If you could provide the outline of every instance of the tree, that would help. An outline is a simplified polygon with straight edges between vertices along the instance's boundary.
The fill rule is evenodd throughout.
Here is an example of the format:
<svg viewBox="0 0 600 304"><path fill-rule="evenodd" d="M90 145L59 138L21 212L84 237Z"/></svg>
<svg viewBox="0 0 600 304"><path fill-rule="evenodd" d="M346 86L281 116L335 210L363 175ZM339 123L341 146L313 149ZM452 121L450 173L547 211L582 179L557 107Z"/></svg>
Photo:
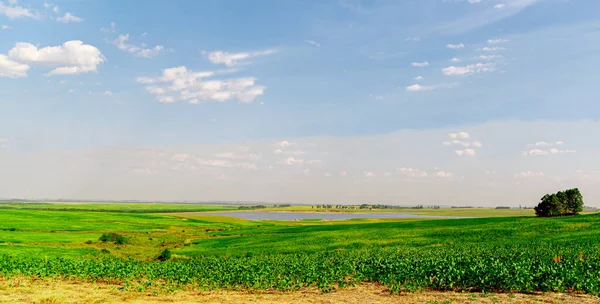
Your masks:
<svg viewBox="0 0 600 304"><path fill-rule="evenodd" d="M540 202L534 209L537 216L542 217L551 217L569 215L576 215L583 210L583 197L577 188L564 191L560 191L555 194L547 194L542 197Z"/></svg>
<svg viewBox="0 0 600 304"><path fill-rule="evenodd" d="M567 201L566 203L568 211L572 214L575 215L583 211L583 208L584 204L582 195L579 190L578 188L573 188L565 191L567 196Z"/></svg>

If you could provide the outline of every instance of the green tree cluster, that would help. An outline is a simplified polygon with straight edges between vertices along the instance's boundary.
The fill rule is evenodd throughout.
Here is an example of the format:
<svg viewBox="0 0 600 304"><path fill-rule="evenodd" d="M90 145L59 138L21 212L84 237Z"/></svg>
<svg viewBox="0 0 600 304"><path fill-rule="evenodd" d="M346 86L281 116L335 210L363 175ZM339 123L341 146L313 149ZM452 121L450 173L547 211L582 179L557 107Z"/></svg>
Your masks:
<svg viewBox="0 0 600 304"><path fill-rule="evenodd" d="M534 209L537 216L542 217L550 217L570 215L575 215L579 213L583 210L584 203L583 202L583 198L578 188L574 188L564 191L560 191L555 194L547 194L542 197L540 202Z"/></svg>

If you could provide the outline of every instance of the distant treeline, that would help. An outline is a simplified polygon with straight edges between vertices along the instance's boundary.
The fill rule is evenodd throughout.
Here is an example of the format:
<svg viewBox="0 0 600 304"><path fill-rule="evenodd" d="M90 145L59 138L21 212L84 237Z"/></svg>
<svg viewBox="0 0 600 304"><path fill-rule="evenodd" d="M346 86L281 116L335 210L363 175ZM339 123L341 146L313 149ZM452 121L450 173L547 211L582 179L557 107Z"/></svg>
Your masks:
<svg viewBox="0 0 600 304"><path fill-rule="evenodd" d="M218 211L222 211L224 210L219 208L211 209L204 208L192 209L152 209L142 210L138 209L134 210L116 209L97 209L75 208L44 208L40 207L26 208L19 208L3 206L0 206L0 210L26 210L49 211L58 211L81 212L94 212L127 213L166 213L189 212L195 212Z"/></svg>
<svg viewBox="0 0 600 304"><path fill-rule="evenodd" d="M238 209L241 210L249 210L260 209L264 209L268 207L269 206L263 205L254 205L250 206L239 206ZM281 204L277 205L273 205L274 208L278 208L291 207L291 204Z"/></svg>
<svg viewBox="0 0 600 304"><path fill-rule="evenodd" d="M426 207L423 205L419 205L411 207L403 206L388 205L378 204L372 204L350 205L336 205L324 204L322 205L318 205L312 206L312 208L323 209L367 209L371 210L376 209L421 209L425 208L438 209L441 207L437 205L428 206Z"/></svg>

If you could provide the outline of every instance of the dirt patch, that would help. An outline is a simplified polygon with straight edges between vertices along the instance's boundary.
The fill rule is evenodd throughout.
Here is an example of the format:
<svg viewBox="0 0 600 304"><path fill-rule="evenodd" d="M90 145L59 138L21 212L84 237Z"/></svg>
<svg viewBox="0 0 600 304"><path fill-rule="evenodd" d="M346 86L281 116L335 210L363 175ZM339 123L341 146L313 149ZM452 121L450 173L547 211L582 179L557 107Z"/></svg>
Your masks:
<svg viewBox="0 0 600 304"><path fill-rule="evenodd" d="M41 280L18 279L0 282L0 303L38 303L42 304L77 303L136 303L140 304L161 303L230 303L234 304L243 303L279 303L290 304L309 303L313 304L354 303L425 303L429 304L438 303L580 303L600 303L600 298L587 295L554 293L538 294L484 294L480 293L426 292L404 293L397 295L390 295L385 287L374 284L362 284L356 287L347 288L324 294L315 289L307 289L289 293L275 292L245 292L220 290L216 291L176 291L172 293L156 293L152 291L124 291L117 285Z"/></svg>

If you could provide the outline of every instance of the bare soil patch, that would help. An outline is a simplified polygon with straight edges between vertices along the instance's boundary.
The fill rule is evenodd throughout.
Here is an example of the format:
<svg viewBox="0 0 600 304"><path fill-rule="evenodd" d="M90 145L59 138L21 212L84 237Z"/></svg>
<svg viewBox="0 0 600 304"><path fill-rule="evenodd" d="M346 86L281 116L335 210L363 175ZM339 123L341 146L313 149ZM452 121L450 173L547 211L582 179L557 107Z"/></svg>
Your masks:
<svg viewBox="0 0 600 304"><path fill-rule="evenodd" d="M38 303L42 304L77 303L136 303L140 304L161 303L230 303L234 304L243 303L272 303L297 304L301 303L322 304L345 303L425 303L429 304L438 303L580 303L600 303L600 298L588 295L555 293L535 294L498 294L439 292L428 291L390 295L386 287L375 284L361 284L360 286L341 289L325 294L316 289L306 289L288 293L271 291L259 292L250 292L219 290L215 291L176 291L171 293L150 291L129 291L121 290L119 285L95 283L70 282L55 280L10 279L0 281L0 303Z"/></svg>

